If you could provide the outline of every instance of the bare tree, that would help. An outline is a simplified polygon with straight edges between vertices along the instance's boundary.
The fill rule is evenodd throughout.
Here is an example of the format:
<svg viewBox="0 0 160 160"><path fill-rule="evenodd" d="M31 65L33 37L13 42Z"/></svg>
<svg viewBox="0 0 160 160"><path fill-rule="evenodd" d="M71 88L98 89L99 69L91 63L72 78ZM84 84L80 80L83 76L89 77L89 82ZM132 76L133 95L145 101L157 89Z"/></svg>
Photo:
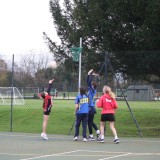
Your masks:
<svg viewBox="0 0 160 160"><path fill-rule="evenodd" d="M0 58L0 86L2 86L6 83L7 73L7 63L5 62L6 61Z"/></svg>
<svg viewBox="0 0 160 160"><path fill-rule="evenodd" d="M15 72L14 76L16 83L20 83L17 85L24 86L31 86L35 85L35 81L36 75L39 70L46 70L49 63L52 59L50 55L49 57L48 55L43 53L39 54L36 54L33 53L29 54L21 55L18 57L16 57L15 62L14 70Z"/></svg>
<svg viewBox="0 0 160 160"><path fill-rule="evenodd" d="M44 54L30 54L28 55L22 55L20 61L18 65L20 70L24 72L23 73L29 74L30 75L34 77L37 71L41 69L46 69L49 62L50 61L48 56Z"/></svg>

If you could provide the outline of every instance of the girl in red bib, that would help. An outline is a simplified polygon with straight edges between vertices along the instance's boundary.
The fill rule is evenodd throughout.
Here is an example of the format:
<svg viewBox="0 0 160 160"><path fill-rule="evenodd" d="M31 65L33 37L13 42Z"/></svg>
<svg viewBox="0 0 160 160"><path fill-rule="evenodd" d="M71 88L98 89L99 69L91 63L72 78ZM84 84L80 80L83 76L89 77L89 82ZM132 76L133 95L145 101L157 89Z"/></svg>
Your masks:
<svg viewBox="0 0 160 160"><path fill-rule="evenodd" d="M114 126L115 116L114 117L115 111L118 107L115 97L114 93L112 92L110 87L108 86L104 86L103 89L103 93L104 93L100 98L100 99L96 101L96 104L98 108L102 108L101 115L100 131L101 135L100 142L104 142L104 132L105 122L108 121L109 121L109 124L113 134L115 138L114 141L115 144L119 143L118 136L117 137L117 132Z"/></svg>
<svg viewBox="0 0 160 160"><path fill-rule="evenodd" d="M48 123L49 115L51 111L52 103L52 99L50 95L50 89L51 91L52 82L55 80L53 79L51 80L49 80L48 89L47 87L47 92L43 92L41 95L41 97L42 97L44 101L43 102L43 118L42 131L41 136L44 140L48 140L48 138L46 132L47 125Z"/></svg>

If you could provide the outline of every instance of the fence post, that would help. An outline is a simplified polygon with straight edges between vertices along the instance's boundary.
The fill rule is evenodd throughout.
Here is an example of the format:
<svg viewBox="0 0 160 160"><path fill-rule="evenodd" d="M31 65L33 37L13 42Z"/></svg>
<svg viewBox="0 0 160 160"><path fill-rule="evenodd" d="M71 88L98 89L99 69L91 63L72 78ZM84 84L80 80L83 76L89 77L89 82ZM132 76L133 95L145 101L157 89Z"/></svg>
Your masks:
<svg viewBox="0 0 160 160"><path fill-rule="evenodd" d="M10 118L10 132L12 132L12 122L13 124L12 119L13 113L12 115L13 109L13 89L14 85L13 87L14 79L14 55L13 53L12 62L12 73L11 84L12 88L11 95L11 105Z"/></svg>

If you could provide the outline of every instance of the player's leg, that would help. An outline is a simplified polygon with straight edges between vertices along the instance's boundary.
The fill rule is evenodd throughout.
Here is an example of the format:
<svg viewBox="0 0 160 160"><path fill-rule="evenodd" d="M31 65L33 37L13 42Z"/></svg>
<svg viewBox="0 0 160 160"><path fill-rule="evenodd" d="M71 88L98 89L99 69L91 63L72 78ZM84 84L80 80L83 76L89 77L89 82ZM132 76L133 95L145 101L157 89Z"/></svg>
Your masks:
<svg viewBox="0 0 160 160"><path fill-rule="evenodd" d="M92 126L96 132L97 136L97 139L101 138L99 137L100 135L100 131L97 126L94 122L94 115L96 114L93 114Z"/></svg>
<svg viewBox="0 0 160 160"><path fill-rule="evenodd" d="M93 114L89 114L88 117L88 124L89 136L89 140L94 140L92 127L93 123L92 125L93 121Z"/></svg>
<svg viewBox="0 0 160 160"><path fill-rule="evenodd" d="M51 108L48 108L47 110L43 112L44 116L43 114L43 118L42 131L41 136L44 140L48 140L48 138L46 132L48 123L49 117L51 110Z"/></svg>
<svg viewBox="0 0 160 160"><path fill-rule="evenodd" d="M109 122L110 126L111 129L115 139L114 138L114 143L119 143L118 136L117 137L117 132L114 126L114 120L113 122Z"/></svg>
<svg viewBox="0 0 160 160"><path fill-rule="evenodd" d="M101 140L99 141L104 141L104 131L105 123L106 122L102 121L100 123L100 133L101 135L100 136Z"/></svg>
<svg viewBox="0 0 160 160"><path fill-rule="evenodd" d="M107 120L107 114L102 114L101 116L100 129L100 137L99 141L102 142L104 142L104 135L105 123Z"/></svg>
<svg viewBox="0 0 160 160"><path fill-rule="evenodd" d="M75 129L74 140L77 141L78 139L79 133L79 129L82 119L82 114L77 114L76 116Z"/></svg>
<svg viewBox="0 0 160 160"><path fill-rule="evenodd" d="M49 114L45 114L44 112L43 118L42 131L41 136L44 140L48 140L48 138L46 134L47 124L48 124Z"/></svg>
<svg viewBox="0 0 160 160"><path fill-rule="evenodd" d="M83 134L82 132L83 137L83 141L86 142L87 140L87 134L86 136L87 128L88 118L88 114L84 113L83 116L82 122L83 132L82 130Z"/></svg>
<svg viewBox="0 0 160 160"><path fill-rule="evenodd" d="M93 129L94 127L94 131L95 130L97 135L97 139L99 139L100 133L100 132L97 126L94 122L94 115L96 114L92 113L94 114L89 114L88 126L89 130L89 135L90 133L89 138L90 140L94 140L93 133L92 127Z"/></svg>
<svg viewBox="0 0 160 160"><path fill-rule="evenodd" d="M43 121L43 128L42 126L43 129L43 133L46 133L47 126L49 118L49 115L44 115L43 118L44 118Z"/></svg>

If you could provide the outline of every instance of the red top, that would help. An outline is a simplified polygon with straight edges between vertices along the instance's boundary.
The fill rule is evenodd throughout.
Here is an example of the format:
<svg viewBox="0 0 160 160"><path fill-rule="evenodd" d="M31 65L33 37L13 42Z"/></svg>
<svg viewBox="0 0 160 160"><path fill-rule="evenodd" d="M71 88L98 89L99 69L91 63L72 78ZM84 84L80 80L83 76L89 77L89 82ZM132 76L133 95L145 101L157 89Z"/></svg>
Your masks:
<svg viewBox="0 0 160 160"><path fill-rule="evenodd" d="M102 95L99 100L96 104L98 108L102 108L101 114L105 114L110 113L114 114L115 113L115 109L119 108L118 107L116 100L110 97L110 95L106 93L107 94Z"/></svg>
<svg viewBox="0 0 160 160"><path fill-rule="evenodd" d="M52 107L52 103L51 96L50 95L46 95L44 99L43 106L43 110L46 111L50 108Z"/></svg>

